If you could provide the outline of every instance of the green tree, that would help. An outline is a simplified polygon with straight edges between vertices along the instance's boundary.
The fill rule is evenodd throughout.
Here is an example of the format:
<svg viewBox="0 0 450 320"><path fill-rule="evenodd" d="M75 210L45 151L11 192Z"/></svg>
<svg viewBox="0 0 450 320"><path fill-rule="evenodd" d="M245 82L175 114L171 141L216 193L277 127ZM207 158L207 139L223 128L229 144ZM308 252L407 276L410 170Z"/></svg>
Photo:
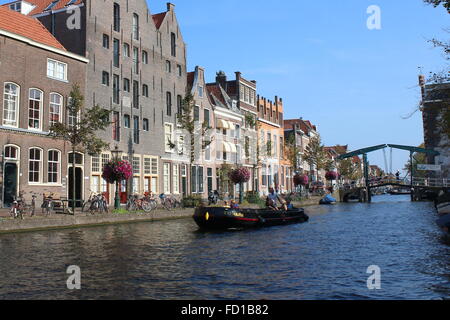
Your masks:
<svg viewBox="0 0 450 320"><path fill-rule="evenodd" d="M331 164L332 160L328 156L323 145L322 144L320 136L319 137L315 137L311 139L309 143L304 152L303 159L311 166L315 166L317 171L324 169L328 169L333 165Z"/></svg>
<svg viewBox="0 0 450 320"><path fill-rule="evenodd" d="M361 167L357 164L353 162L353 159L349 158L351 159L348 159L342 160L338 162L338 170L342 177L343 177L350 180L357 180L361 178L362 178L362 172Z"/></svg>
<svg viewBox="0 0 450 320"><path fill-rule="evenodd" d="M211 146L212 140L210 139L206 139L207 134L211 129L208 122L206 121L203 122L200 129L198 129L197 122L194 116L194 112L195 104L194 96L190 93L188 93L182 102L182 106L181 111L177 116L180 127L186 131L189 137L190 149L190 172L192 173L193 165L196 159L196 142L198 137L200 136L200 152L205 151L210 144ZM169 141L169 145L173 148L174 144L173 142ZM191 188L189 191L189 195L191 195Z"/></svg>
<svg viewBox="0 0 450 320"><path fill-rule="evenodd" d="M110 125L109 118L109 112L97 105L89 109L84 107L84 98L78 85L73 85L68 101L66 114L67 118L64 123L60 122L53 124L50 129L50 136L54 139L58 139L66 141L71 144L72 152L72 180L73 184L72 203L73 212L75 212L76 204L76 192L75 187L76 183L75 174L76 159L75 154L77 152L92 155L100 154L103 150L109 149L109 144L98 138L98 131L104 131Z"/></svg>
<svg viewBox="0 0 450 320"><path fill-rule="evenodd" d="M289 134L286 138L286 144L285 153L286 157L295 173L299 171L300 149L297 145L295 137L295 133L291 133L293 134Z"/></svg>
<svg viewBox="0 0 450 320"><path fill-rule="evenodd" d="M445 8L447 9L448 13L450 13L450 0L424 0L425 3L432 5L435 7L437 7L441 5Z"/></svg>

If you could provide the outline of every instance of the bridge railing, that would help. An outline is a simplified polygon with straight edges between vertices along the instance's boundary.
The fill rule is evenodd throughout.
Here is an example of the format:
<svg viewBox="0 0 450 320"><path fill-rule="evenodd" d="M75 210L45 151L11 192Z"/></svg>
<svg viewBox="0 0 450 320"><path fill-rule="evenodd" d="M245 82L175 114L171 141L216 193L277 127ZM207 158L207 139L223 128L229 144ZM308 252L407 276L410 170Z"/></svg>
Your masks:
<svg viewBox="0 0 450 320"><path fill-rule="evenodd" d="M430 178L414 178L413 181L413 186L436 187L450 187L450 179Z"/></svg>

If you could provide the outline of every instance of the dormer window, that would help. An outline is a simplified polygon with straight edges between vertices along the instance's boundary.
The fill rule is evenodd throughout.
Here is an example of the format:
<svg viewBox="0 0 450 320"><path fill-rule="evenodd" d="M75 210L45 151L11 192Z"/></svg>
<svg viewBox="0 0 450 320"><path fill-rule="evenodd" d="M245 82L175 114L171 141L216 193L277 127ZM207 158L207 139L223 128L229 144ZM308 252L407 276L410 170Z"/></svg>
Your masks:
<svg viewBox="0 0 450 320"><path fill-rule="evenodd" d="M21 2L17 2L12 4L10 4L9 7L11 10L18 12L21 12L22 4Z"/></svg>

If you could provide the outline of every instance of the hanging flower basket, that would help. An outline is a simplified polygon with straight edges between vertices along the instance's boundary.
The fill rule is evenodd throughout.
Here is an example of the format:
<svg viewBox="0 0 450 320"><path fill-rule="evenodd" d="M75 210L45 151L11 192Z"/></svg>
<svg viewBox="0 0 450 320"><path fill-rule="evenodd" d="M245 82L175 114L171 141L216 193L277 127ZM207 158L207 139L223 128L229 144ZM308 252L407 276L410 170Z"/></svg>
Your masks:
<svg viewBox="0 0 450 320"><path fill-rule="evenodd" d="M120 182L124 180L128 180L132 177L133 171L131 164L127 161L117 160L112 160L106 164L103 170L103 174L102 176L108 183L113 184L117 182Z"/></svg>
<svg viewBox="0 0 450 320"><path fill-rule="evenodd" d="M296 174L293 179L295 186L305 186L309 183L309 179L307 175L302 175Z"/></svg>
<svg viewBox="0 0 450 320"><path fill-rule="evenodd" d="M339 175L338 173L333 171L330 171L326 173L325 178L329 181L333 181L338 179Z"/></svg>
<svg viewBox="0 0 450 320"><path fill-rule="evenodd" d="M229 177L231 181L235 184L245 183L249 181L251 177L251 175L250 171L246 168L242 167L234 170L229 173Z"/></svg>

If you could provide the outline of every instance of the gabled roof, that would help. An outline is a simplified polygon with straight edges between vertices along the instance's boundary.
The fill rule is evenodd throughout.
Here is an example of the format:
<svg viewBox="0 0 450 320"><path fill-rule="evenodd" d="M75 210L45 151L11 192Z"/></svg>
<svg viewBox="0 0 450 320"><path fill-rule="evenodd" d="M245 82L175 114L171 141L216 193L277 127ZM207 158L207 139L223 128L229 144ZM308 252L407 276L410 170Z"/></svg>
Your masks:
<svg viewBox="0 0 450 320"><path fill-rule="evenodd" d="M0 29L16 35L24 37L39 43L65 51L67 51L64 47L37 19L29 17L17 12L15 12L6 7L0 7Z"/></svg>
<svg viewBox="0 0 450 320"><path fill-rule="evenodd" d="M153 20L157 29L161 29L160 28L166 16L167 12L163 12L158 14L152 15Z"/></svg>
<svg viewBox="0 0 450 320"><path fill-rule="evenodd" d="M54 2L56 2L54 6L50 9L53 11L62 9L66 7L71 1L72 0L58 0L60 1L54 0L26 0L26 3L27 2L35 6L35 7L28 15L32 16L35 15L39 14L44 13L47 8ZM75 2L70 5L76 5L80 4L84 2L84 0L76 0ZM7 6L16 1L12 1L6 4L4 5Z"/></svg>

